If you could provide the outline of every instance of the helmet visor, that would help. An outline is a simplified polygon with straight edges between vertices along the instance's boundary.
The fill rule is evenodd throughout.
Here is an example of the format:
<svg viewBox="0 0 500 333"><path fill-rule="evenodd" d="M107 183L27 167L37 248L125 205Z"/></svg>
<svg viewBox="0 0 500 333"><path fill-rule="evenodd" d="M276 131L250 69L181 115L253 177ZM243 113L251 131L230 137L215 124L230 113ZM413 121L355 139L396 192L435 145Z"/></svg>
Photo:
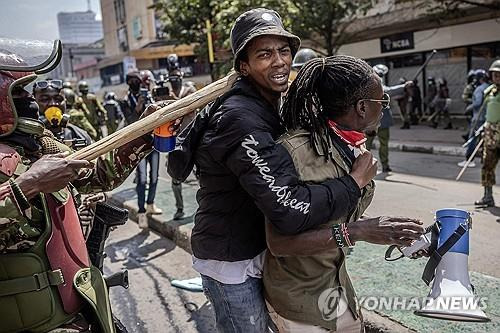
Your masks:
<svg viewBox="0 0 500 333"><path fill-rule="evenodd" d="M3 38L0 38L0 70L31 72L39 71L45 69L55 62L57 62L61 54L61 44L59 40L53 41L27 40Z"/></svg>

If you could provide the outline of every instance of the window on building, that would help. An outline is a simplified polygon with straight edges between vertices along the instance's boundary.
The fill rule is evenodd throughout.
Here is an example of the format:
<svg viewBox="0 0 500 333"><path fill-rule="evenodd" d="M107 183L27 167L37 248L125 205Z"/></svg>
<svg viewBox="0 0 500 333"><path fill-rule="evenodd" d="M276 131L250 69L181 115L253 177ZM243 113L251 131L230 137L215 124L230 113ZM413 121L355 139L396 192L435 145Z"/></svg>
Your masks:
<svg viewBox="0 0 500 333"><path fill-rule="evenodd" d="M123 0L114 0L114 3L115 17L117 25L121 25L125 23L126 22L126 18L125 1Z"/></svg>

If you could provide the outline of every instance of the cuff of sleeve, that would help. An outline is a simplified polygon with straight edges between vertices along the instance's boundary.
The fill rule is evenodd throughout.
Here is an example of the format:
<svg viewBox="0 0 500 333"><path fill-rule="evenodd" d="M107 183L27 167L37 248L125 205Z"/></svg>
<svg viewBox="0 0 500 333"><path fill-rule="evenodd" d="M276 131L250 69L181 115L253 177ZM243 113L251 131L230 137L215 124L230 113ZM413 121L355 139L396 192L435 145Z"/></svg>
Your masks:
<svg viewBox="0 0 500 333"><path fill-rule="evenodd" d="M339 179L346 187L349 193L351 198L357 199L361 197L361 190L356 182L351 175L347 175L340 178Z"/></svg>

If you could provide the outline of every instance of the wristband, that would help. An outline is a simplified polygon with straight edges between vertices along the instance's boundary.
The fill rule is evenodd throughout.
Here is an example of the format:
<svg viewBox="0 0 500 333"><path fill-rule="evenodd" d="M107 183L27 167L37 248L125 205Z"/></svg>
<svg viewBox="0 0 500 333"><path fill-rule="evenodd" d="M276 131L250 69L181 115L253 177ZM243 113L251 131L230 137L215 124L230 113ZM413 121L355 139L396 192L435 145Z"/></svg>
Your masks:
<svg viewBox="0 0 500 333"><path fill-rule="evenodd" d="M332 236L334 239L336 243L339 248L346 247L347 247L347 245L345 239L343 235L342 226L342 224L336 224L332 226Z"/></svg>
<svg viewBox="0 0 500 333"><path fill-rule="evenodd" d="M350 239L348 230L347 225L346 223L343 223L341 224L344 238L346 243L348 247L353 247L354 245L354 244Z"/></svg>

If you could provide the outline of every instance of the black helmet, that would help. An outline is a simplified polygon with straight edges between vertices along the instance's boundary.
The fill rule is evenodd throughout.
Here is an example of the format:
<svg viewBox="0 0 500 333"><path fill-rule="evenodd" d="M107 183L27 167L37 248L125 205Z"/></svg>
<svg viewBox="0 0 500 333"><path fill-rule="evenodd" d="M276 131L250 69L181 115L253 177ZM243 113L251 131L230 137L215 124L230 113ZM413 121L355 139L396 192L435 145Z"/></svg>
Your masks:
<svg viewBox="0 0 500 333"><path fill-rule="evenodd" d="M488 77L488 73L483 69L477 69L474 74L476 80L485 79L489 78Z"/></svg>
<svg viewBox="0 0 500 333"><path fill-rule="evenodd" d="M105 95L105 100L116 100L116 95L115 93L111 91L112 92L107 92Z"/></svg>
<svg viewBox="0 0 500 333"><path fill-rule="evenodd" d="M373 68L374 72L380 77L383 78L383 76L387 74L389 70L387 66L383 64L376 64L378 65L374 65Z"/></svg>
<svg viewBox="0 0 500 333"><path fill-rule="evenodd" d="M300 46L300 38L285 30L280 16L276 11L263 8L256 8L248 11L240 15L236 20L231 30L230 36L232 49L234 57L234 70L239 71L239 65L241 53L249 42L256 37L264 35L268 35L283 36L288 38L291 50L292 58L296 54Z"/></svg>
<svg viewBox="0 0 500 333"><path fill-rule="evenodd" d="M173 54L169 54L167 58L168 68L169 72L170 71L180 68L178 57L178 55L174 53Z"/></svg>
<svg viewBox="0 0 500 333"><path fill-rule="evenodd" d="M467 77L467 82L470 83L476 79L475 75L476 71L477 70L472 69L468 72Z"/></svg>
<svg viewBox="0 0 500 333"><path fill-rule="evenodd" d="M300 49L295 56L293 60L292 67L298 69L302 67L306 62L310 60L318 57L317 53L313 50L308 48L303 48L305 49Z"/></svg>

